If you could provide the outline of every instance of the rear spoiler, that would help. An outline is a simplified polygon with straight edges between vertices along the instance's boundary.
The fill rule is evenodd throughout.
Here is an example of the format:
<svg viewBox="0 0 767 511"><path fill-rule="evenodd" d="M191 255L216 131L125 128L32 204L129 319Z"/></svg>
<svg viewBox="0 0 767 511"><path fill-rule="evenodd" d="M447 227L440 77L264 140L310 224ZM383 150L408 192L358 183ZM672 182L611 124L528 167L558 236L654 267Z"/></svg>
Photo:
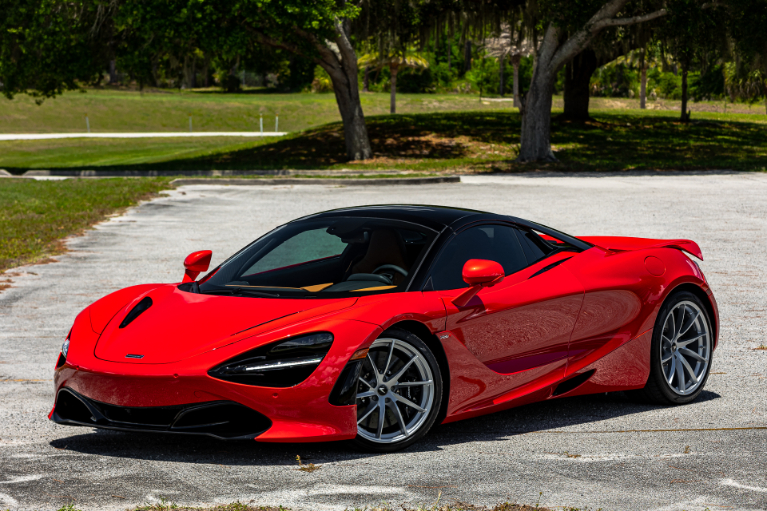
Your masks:
<svg viewBox="0 0 767 511"><path fill-rule="evenodd" d="M697 258L703 260L702 252L698 244L691 240L683 239L674 239L670 240L624 237L596 236L588 236L586 237L578 237L578 239L604 249L614 251L631 251L655 248L673 248L684 251Z"/></svg>

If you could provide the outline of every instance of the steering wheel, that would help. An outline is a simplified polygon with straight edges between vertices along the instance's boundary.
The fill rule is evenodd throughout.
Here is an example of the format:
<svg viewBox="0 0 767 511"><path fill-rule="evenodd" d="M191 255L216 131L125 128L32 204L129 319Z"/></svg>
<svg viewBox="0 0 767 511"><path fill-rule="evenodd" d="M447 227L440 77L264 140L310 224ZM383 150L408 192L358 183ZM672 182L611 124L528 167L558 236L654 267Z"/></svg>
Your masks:
<svg viewBox="0 0 767 511"><path fill-rule="evenodd" d="M408 276L408 272L402 268L396 265L390 264L386 264L378 267L371 273L376 274L383 270L393 270L401 274L406 277Z"/></svg>

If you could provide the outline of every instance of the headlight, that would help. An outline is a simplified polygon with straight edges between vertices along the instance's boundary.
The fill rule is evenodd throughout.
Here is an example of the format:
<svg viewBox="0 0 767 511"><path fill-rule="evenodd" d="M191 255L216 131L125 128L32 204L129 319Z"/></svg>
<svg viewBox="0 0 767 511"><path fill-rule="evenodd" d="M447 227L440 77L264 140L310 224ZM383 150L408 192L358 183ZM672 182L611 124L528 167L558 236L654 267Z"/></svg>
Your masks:
<svg viewBox="0 0 767 511"><path fill-rule="evenodd" d="M57 369L64 365L66 362L71 335L71 329L61 347L61 352L57 359L55 367Z"/></svg>
<svg viewBox="0 0 767 511"><path fill-rule="evenodd" d="M237 383L269 387L288 387L297 385L307 379L320 364L333 342L333 334L326 332L322 332L301 336L260 347L233 358L207 372L213 378Z"/></svg>

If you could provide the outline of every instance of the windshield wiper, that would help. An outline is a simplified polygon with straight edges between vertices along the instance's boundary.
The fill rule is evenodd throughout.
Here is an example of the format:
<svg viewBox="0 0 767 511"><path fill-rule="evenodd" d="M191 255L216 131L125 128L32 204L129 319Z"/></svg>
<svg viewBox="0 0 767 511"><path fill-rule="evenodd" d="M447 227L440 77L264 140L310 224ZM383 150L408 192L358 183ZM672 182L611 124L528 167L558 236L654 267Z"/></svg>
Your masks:
<svg viewBox="0 0 767 511"><path fill-rule="evenodd" d="M226 289L220 289L209 291L203 292L200 294L206 294L217 295L221 294L236 295L244 295L258 297L273 298L277 298L281 296L277 293L272 293L244 288L236 287L238 288Z"/></svg>

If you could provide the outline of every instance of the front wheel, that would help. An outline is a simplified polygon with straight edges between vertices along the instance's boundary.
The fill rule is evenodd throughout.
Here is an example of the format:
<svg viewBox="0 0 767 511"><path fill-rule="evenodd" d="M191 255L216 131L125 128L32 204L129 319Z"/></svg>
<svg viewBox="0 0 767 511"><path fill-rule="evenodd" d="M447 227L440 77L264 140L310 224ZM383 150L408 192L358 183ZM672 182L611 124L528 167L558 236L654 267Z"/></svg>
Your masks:
<svg viewBox="0 0 767 511"><path fill-rule="evenodd" d="M705 306L697 296L689 292L683 291L671 295L660 309L653 333L651 360L651 371L646 387L636 393L642 400L660 404L672 405L688 403L696 399L702 391L710 371L713 347L711 320Z"/></svg>
<svg viewBox="0 0 767 511"><path fill-rule="evenodd" d="M439 366L431 350L419 337L405 330L389 329L372 344L363 365L358 383L356 403L357 409L358 434L353 443L365 450L381 452L392 452L409 446L424 436L434 424L441 405L442 393L442 381Z"/></svg>

